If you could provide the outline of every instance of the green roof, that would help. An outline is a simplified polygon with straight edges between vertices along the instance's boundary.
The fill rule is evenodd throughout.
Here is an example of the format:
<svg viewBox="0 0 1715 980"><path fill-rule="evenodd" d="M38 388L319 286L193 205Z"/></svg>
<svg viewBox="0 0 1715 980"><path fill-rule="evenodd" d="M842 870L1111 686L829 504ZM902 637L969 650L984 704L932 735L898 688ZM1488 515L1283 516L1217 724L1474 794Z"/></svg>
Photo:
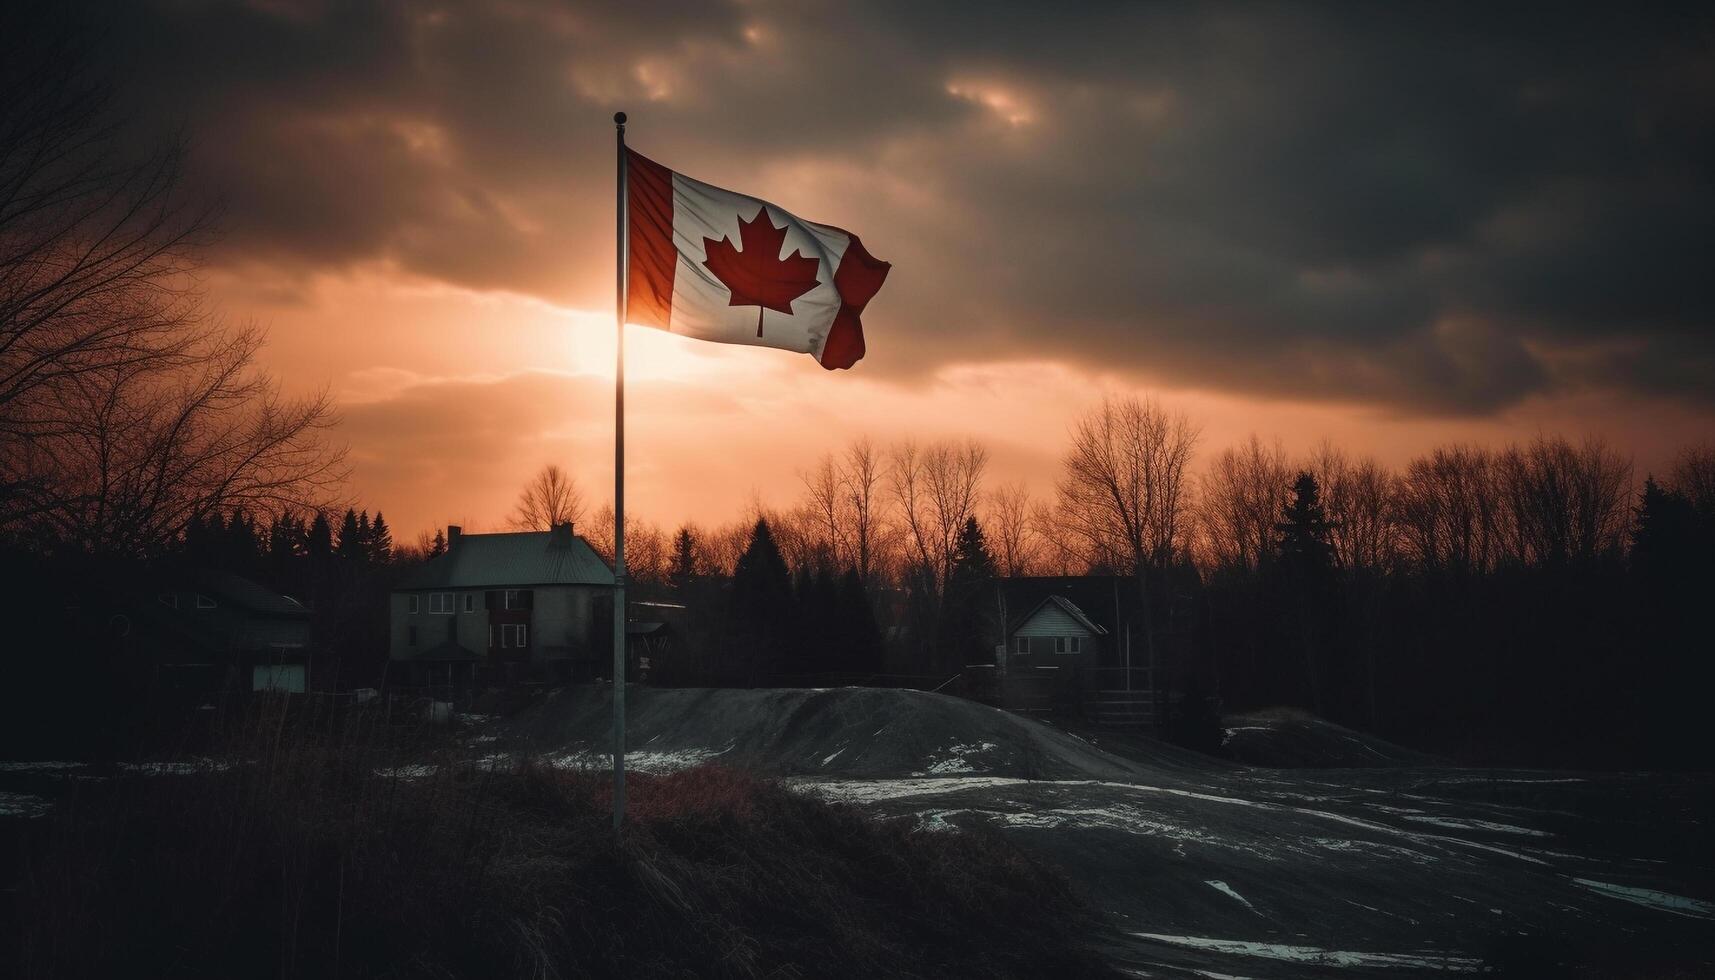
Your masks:
<svg viewBox="0 0 1715 980"><path fill-rule="evenodd" d="M553 531L457 535L448 553L431 560L404 577L396 589L403 591L443 589L480 589L551 585L613 586L615 577L610 569L581 536L564 535L556 541Z"/></svg>

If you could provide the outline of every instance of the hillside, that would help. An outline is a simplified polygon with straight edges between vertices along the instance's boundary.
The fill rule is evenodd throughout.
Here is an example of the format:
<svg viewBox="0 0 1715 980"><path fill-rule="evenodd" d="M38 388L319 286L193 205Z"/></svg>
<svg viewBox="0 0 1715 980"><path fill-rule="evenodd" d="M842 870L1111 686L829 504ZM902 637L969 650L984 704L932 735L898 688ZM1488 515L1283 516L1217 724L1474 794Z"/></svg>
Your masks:
<svg viewBox="0 0 1715 980"><path fill-rule="evenodd" d="M846 802L928 832L990 827L1062 868L1112 923L1106 942L1115 962L1151 975L1355 976L1506 968L1527 975L1578 969L1651 975L1690 964L1713 967L1707 939L1715 925L1715 881L1702 822L1715 806L1708 776L1463 769L1376 759L1386 744L1370 740L1335 751L1346 730L1291 718L1253 734L1252 750L1299 761L1360 758L1365 768L1263 769L1221 764L1140 736L1096 737L1116 753L1033 720L940 694L873 690L632 690L628 708L634 767L660 771L711 760L787 777L802 792ZM494 751L536 749L571 767L608 765L606 691L591 689L560 694L486 730Z"/></svg>

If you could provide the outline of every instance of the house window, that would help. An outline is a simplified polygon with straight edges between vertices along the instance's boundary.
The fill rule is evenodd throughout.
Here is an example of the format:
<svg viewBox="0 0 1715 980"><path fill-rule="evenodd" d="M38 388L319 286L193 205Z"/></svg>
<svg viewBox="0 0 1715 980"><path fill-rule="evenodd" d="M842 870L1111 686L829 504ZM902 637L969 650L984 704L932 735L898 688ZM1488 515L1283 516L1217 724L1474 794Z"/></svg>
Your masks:
<svg viewBox="0 0 1715 980"><path fill-rule="evenodd" d="M452 615L455 611L455 593L432 593L429 597L429 613L440 615Z"/></svg>
<svg viewBox="0 0 1715 980"><path fill-rule="evenodd" d="M420 603L419 596L413 594L408 596L408 613L414 615L419 613L420 607Z"/></svg>
<svg viewBox="0 0 1715 980"><path fill-rule="evenodd" d="M466 613L475 612L475 598L474 593L467 593L463 595L463 608Z"/></svg>
<svg viewBox="0 0 1715 980"><path fill-rule="evenodd" d="M504 608L510 610L522 609L525 608L525 590L514 590L504 590Z"/></svg>
<svg viewBox="0 0 1715 980"><path fill-rule="evenodd" d="M1018 636L1015 641L1016 653L1022 655L1028 655L1030 651L1029 646L1029 638L1025 636Z"/></svg>
<svg viewBox="0 0 1715 980"><path fill-rule="evenodd" d="M167 593L157 595L157 602L174 609L178 609L178 598L176 594Z"/></svg>
<svg viewBox="0 0 1715 980"><path fill-rule="evenodd" d="M1067 653L1068 641L1068 637L1054 637L1054 654L1063 654Z"/></svg>
<svg viewBox="0 0 1715 980"><path fill-rule="evenodd" d="M1082 637L1074 636L1069 639L1070 653L1075 654L1080 654Z"/></svg>
<svg viewBox="0 0 1715 980"><path fill-rule="evenodd" d="M209 609L216 608L216 603L212 598L198 593L195 598L195 604L197 609Z"/></svg>
<svg viewBox="0 0 1715 980"><path fill-rule="evenodd" d="M524 624L501 624L501 648L523 648L527 646L528 634L528 627Z"/></svg>

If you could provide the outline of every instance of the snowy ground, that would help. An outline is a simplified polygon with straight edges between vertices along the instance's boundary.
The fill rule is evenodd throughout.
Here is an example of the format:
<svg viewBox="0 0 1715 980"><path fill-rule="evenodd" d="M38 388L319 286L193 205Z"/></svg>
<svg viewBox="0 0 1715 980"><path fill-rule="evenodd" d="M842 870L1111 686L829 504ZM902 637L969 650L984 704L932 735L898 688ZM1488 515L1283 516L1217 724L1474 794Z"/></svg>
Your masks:
<svg viewBox="0 0 1715 980"><path fill-rule="evenodd" d="M1393 977L1502 971L1506 975L1563 975L1577 965L1603 975L1715 974L1715 846L1707 823L1715 814L1715 782L1710 776L1474 770L1419 764L1389 768L1368 757L1403 754L1381 743L1352 747L1370 768L1274 769L1217 762L1137 736L1079 736L960 699L897 690L659 691L638 688L631 692L628 759L633 769L660 773L712 761L780 776L801 792L845 802L932 834L989 826L1062 868L1112 923L1098 940L1128 975L1163 977ZM515 719L465 720L474 760L499 766L527 751L565 768L608 768L606 690L589 688L558 695ZM87 777L75 763L32 763L0 766L0 814L29 819L43 811L32 784ZM1247 726L1251 751L1300 755L1364 737L1344 731L1311 731L1300 718L1285 728L1284 747L1267 745L1269 721Z"/></svg>
<svg viewBox="0 0 1715 980"><path fill-rule="evenodd" d="M1315 760L1317 751L1357 768L1281 769L1222 764L1136 736L1079 736L963 700L910 692L848 689L832 691L637 691L632 694L630 738L650 763L704 758L783 776L797 789L938 833L985 825L1060 866L1114 922L1104 941L1116 964L1137 977L1391 977L1477 973L1499 967L1525 975L1555 975L1579 964L1651 976L1679 966L1695 974L1715 971L1715 850L1707 823L1715 813L1715 782L1707 776L1476 770L1419 764L1428 757L1302 718L1246 720L1248 751ZM604 692L594 691L500 729L502 743L521 738L566 754L605 748Z"/></svg>

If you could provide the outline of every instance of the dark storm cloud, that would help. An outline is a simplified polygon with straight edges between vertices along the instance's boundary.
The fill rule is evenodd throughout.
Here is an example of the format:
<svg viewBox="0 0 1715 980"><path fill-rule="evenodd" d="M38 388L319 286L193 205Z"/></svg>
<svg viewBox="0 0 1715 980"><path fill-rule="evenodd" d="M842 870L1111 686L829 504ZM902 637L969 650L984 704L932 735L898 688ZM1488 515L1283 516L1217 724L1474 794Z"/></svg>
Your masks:
<svg viewBox="0 0 1715 980"><path fill-rule="evenodd" d="M611 211L611 110L632 110L636 143L665 162L855 228L896 270L871 315L871 370L903 374L958 360L1048 355L1208 387L1385 404L1412 411L1489 413L1535 393L1580 386L1669 390L1709 400L1715 269L1715 34L1710 16L1683 10L1511 10L1420 6L797 4L220 4L177 0L123 8L111 36L135 71L146 116L184 120L195 136L197 169L228 198L226 257L328 269L375 261L466 286L511 289L593 307L606 301Z"/></svg>

